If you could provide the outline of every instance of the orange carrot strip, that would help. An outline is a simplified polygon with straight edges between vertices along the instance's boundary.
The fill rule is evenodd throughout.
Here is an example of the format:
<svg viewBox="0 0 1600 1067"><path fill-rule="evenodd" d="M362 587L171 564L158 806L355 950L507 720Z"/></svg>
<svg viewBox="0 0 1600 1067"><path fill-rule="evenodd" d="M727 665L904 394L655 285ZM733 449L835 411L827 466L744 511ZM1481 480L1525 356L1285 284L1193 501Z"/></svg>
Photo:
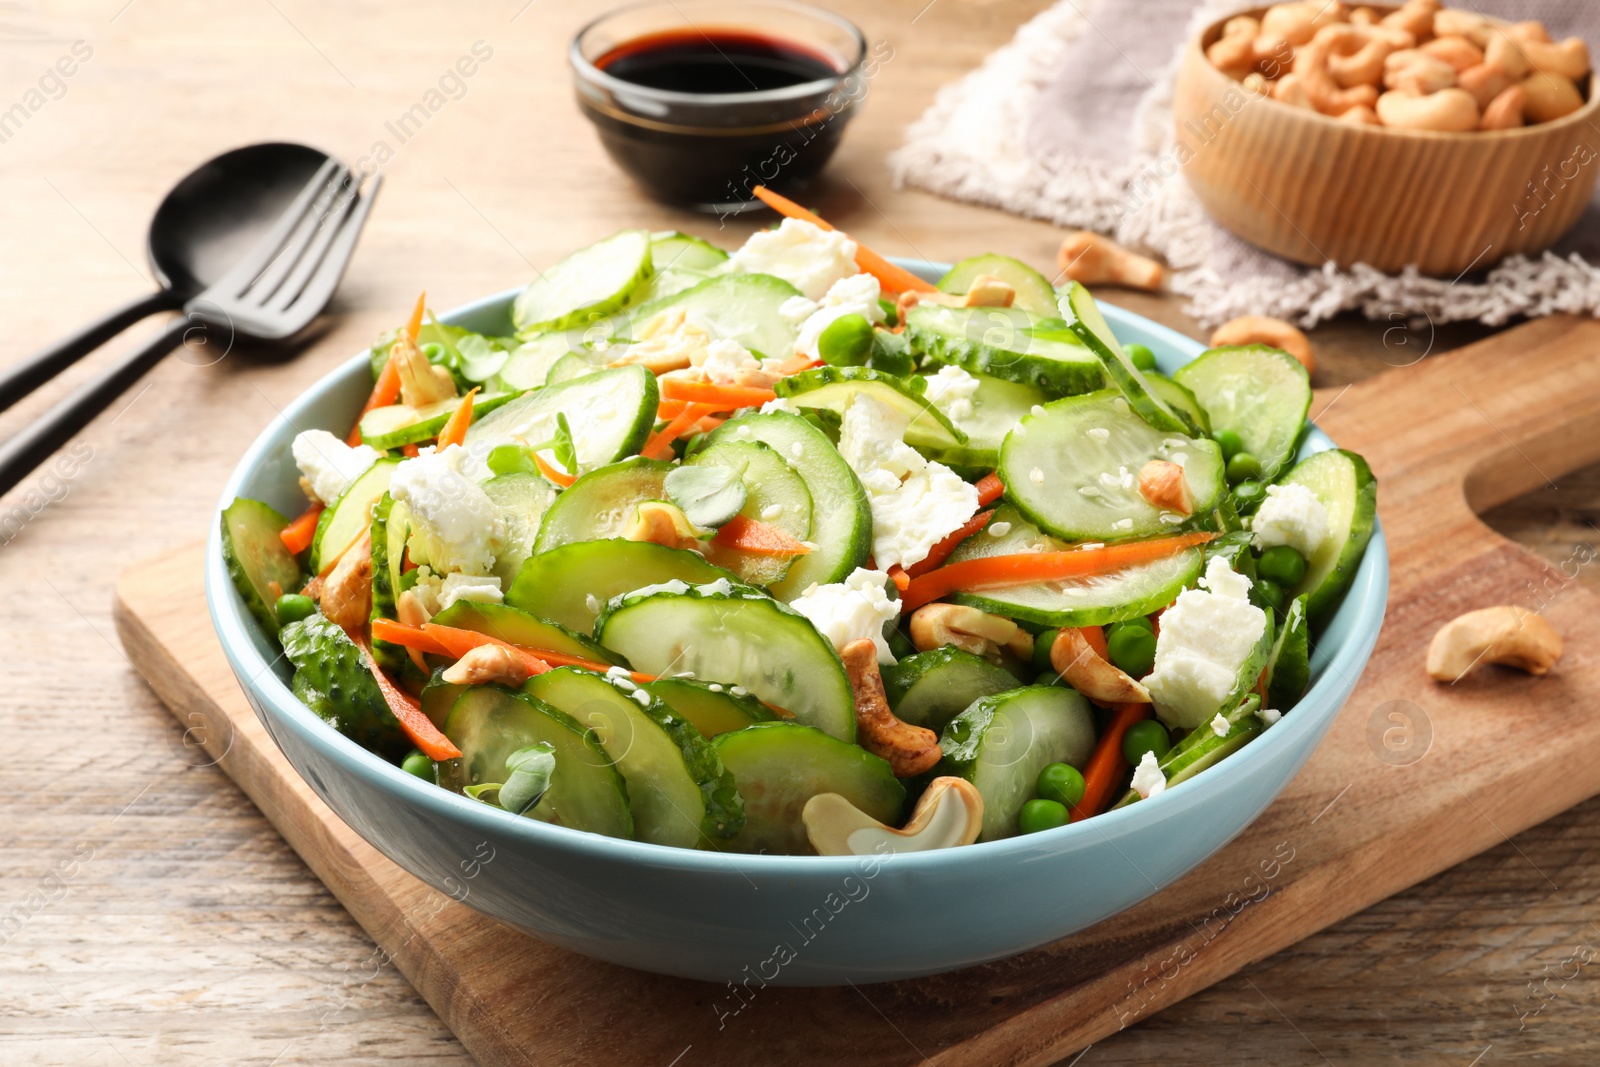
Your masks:
<svg viewBox="0 0 1600 1067"><path fill-rule="evenodd" d="M447 421L437 437L437 446L440 451L452 444L460 445L464 444L467 431L472 423L474 397L479 391L479 387L474 387L464 396L460 405Z"/></svg>
<svg viewBox="0 0 1600 1067"><path fill-rule="evenodd" d="M436 639L425 633L421 628L379 616L371 621L371 630L373 638L405 647L410 650L437 655L449 655L448 649Z"/></svg>
<svg viewBox="0 0 1600 1067"><path fill-rule="evenodd" d="M391 359L386 361L375 382L374 387L347 438L346 442L351 448L361 444L360 422L363 416L374 409L393 405L398 401L400 394L400 378L398 365Z"/></svg>
<svg viewBox="0 0 1600 1067"><path fill-rule="evenodd" d="M903 292L912 290L929 292L938 291L936 286L895 265L882 256L857 242L856 261L861 270L874 276L890 291ZM835 230L832 225L789 199L759 185L753 188L752 193L779 214L811 223L825 230Z"/></svg>
<svg viewBox="0 0 1600 1067"><path fill-rule="evenodd" d="M441 761L460 758L463 754L428 718L421 710L419 702L390 681L372 656L370 646L364 636L351 635L361 650L364 659L387 703L403 731L416 747L431 759Z"/></svg>
<svg viewBox="0 0 1600 1067"><path fill-rule="evenodd" d="M658 406L658 419L665 421L671 420L683 411L687 405L686 401L667 400L661 402Z"/></svg>
<svg viewBox="0 0 1600 1067"><path fill-rule="evenodd" d="M1085 790L1082 800L1070 810L1073 823L1099 814L1110 799L1113 791L1129 769L1122 753L1123 738L1131 726L1149 716L1152 706L1147 703L1120 703L1113 706L1113 716L1084 769Z"/></svg>
<svg viewBox="0 0 1600 1067"><path fill-rule="evenodd" d="M551 482L563 488L571 486L577 480L576 475L566 473L557 469L545 460L536 450L532 455L535 463L543 476Z"/></svg>
<svg viewBox="0 0 1600 1067"><path fill-rule="evenodd" d="M324 510L324 505L315 502L280 532L280 539L291 554L297 555L309 548L312 543L319 518Z"/></svg>
<svg viewBox="0 0 1600 1067"><path fill-rule="evenodd" d="M706 415L689 427L683 436L691 436L702 433L709 433L719 427L728 420L724 417L712 415Z"/></svg>
<svg viewBox="0 0 1600 1067"><path fill-rule="evenodd" d="M690 403L684 406L683 410L660 430L653 434L639 454L649 459L664 460L672 457L672 443L687 430L690 425L716 409L714 405Z"/></svg>
<svg viewBox="0 0 1600 1067"><path fill-rule="evenodd" d="M1128 566L1160 559L1216 538L1214 533L1196 532L1171 537L1091 549L996 556L963 561L945 566L914 579L902 599L902 611L909 611L955 591L973 591L1108 573Z"/></svg>
<svg viewBox="0 0 1600 1067"><path fill-rule="evenodd" d="M574 666L602 673L608 671L611 665L581 657L544 649L528 648L472 631L429 623L421 629L450 650L446 654L460 654L472 647L483 644L496 644L518 654L526 656L543 665L536 673L558 666ZM656 681L656 676L638 672L630 672L631 679L641 684Z"/></svg>
<svg viewBox="0 0 1600 1067"><path fill-rule="evenodd" d="M459 659L474 648L487 644L501 645L516 658L531 676L548 672L552 667L545 659L519 647L476 632L452 627L425 624L423 628L425 633L445 649L446 655Z"/></svg>
<svg viewBox="0 0 1600 1067"><path fill-rule="evenodd" d="M1087 644L1101 659L1109 661L1108 645L1105 636L1103 627L1098 625L1077 628Z"/></svg>
<svg viewBox="0 0 1600 1067"><path fill-rule="evenodd" d="M953 551L963 540L982 531L993 516L994 511L983 511L975 515L964 524L931 547L927 556L922 560L908 568L906 572L910 577L914 578L930 572L943 565Z"/></svg>
<svg viewBox="0 0 1600 1067"><path fill-rule="evenodd" d="M979 502L981 506L985 506L1000 498L1004 491L1004 486L996 472L991 472L978 481L975 486L979 494Z"/></svg>
<svg viewBox="0 0 1600 1067"><path fill-rule="evenodd" d="M402 455L408 458L414 458L420 455L420 447L415 443L408 443L401 446Z"/></svg>
<svg viewBox="0 0 1600 1067"><path fill-rule="evenodd" d="M774 390L751 387L720 385L677 378L665 378L660 380L660 390L662 398L714 405L714 410L732 410L737 408L759 406L777 398Z"/></svg>
<svg viewBox="0 0 1600 1067"><path fill-rule="evenodd" d="M903 595L909 587L911 578L905 569L898 564L888 567L888 575L898 591Z"/></svg>
<svg viewBox="0 0 1600 1067"><path fill-rule="evenodd" d="M409 321L406 327L406 332L411 341L415 342L419 335L425 313L426 292L424 290L419 296Z"/></svg>
<svg viewBox="0 0 1600 1067"><path fill-rule="evenodd" d="M714 541L718 547L763 556L792 557L808 554L813 550L775 526L738 515L719 529Z"/></svg>

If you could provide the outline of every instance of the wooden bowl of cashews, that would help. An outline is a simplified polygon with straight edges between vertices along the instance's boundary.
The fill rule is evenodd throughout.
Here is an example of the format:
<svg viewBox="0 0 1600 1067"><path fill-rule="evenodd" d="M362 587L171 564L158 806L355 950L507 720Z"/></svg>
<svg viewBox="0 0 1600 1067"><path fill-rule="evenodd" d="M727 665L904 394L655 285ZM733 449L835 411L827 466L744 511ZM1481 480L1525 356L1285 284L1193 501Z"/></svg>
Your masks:
<svg viewBox="0 0 1600 1067"><path fill-rule="evenodd" d="M1598 104L1588 49L1580 39L1554 42L1539 23L1500 23L1471 8L1444 8L1435 0L1410 0L1401 6L1348 6L1336 0L1304 0L1246 12L1212 24L1187 48L1175 86L1173 159L1206 209L1226 229L1270 252L1304 264L1367 265L1390 273L1412 265L1425 274L1453 277L1517 254L1536 254L1550 247L1576 223L1590 199L1600 167L1600 132L1592 124Z"/></svg>

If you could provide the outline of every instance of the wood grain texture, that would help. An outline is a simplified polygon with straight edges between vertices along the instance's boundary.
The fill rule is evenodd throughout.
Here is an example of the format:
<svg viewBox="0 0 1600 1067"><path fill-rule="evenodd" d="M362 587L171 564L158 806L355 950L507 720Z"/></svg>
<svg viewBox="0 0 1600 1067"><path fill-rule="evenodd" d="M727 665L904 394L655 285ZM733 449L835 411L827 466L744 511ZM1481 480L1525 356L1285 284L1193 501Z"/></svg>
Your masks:
<svg viewBox="0 0 1600 1067"><path fill-rule="evenodd" d="M406 312L422 284L440 309L521 282L568 250L624 226L680 227L734 244L755 222L728 226L651 205L607 161L568 99L561 51L567 37L605 3L502 2L462 5L433 0L203 4L195 0L12 0L0 7L0 102L9 108L80 38L95 56L0 146L0 288L9 298L4 360L16 359L98 312L148 290L141 243L148 218L167 187L197 162L233 144L276 138L307 140L358 160L476 39L491 43L496 57L386 165L390 179L325 329L292 360L254 351L180 353L77 439L94 452L69 478L42 474L0 501L0 516L26 518L0 535L0 701L10 757L0 768L0 919L24 911L25 925L0 933L0 1062L8 1064L466 1064L469 1055L246 796L197 750L121 653L111 619L112 585L123 568L201 536L229 469L275 410ZM1600 936L1586 925L1600 894L1600 802L1589 802L1285 950L1093 1047L1079 1065L1356 1062L1471 1063L1565 1063L1594 1061L1600 985L1561 962ZM952 259L986 248L1050 264L1060 233L1050 226L890 187L883 158L936 92L1005 41L1046 0L839 2L832 4L895 48L812 203L883 251ZM1338 387L1482 336L1483 329L1345 320L1318 329L1319 385ZM1600 477L1592 470L1489 516L1557 564L1594 533ZM0 420L9 434L112 356L108 350ZM1116 302L1200 337L1175 298L1125 293ZM630 1027L626 1002L607 1002L620 1032Z"/></svg>

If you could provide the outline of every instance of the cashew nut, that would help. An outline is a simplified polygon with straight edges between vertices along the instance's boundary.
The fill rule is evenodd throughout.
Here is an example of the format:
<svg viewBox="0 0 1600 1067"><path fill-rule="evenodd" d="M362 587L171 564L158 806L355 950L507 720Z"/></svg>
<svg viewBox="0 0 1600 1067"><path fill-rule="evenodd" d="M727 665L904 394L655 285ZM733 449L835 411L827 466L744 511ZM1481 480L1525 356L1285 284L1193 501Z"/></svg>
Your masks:
<svg viewBox="0 0 1600 1067"><path fill-rule="evenodd" d="M1485 62L1505 70L1511 77L1519 79L1529 74L1532 70L1531 61L1521 49L1518 42L1503 34L1496 33L1490 37L1485 46Z"/></svg>
<svg viewBox="0 0 1600 1067"><path fill-rule="evenodd" d="M892 828L865 814L838 793L822 793L810 797L800 814L812 845L818 855L872 855L880 853L902 854L972 844L982 829L983 799L977 788L964 779L944 776L934 779L918 801L909 821L900 829Z"/></svg>
<svg viewBox="0 0 1600 1067"><path fill-rule="evenodd" d="M1504 68L1484 62L1458 72L1457 85L1471 93L1481 108L1485 108L1498 96L1518 81Z"/></svg>
<svg viewBox="0 0 1600 1067"><path fill-rule="evenodd" d="M1423 53L1446 62L1458 73L1483 62L1484 56L1482 49L1463 36L1440 36L1420 46L1418 50Z"/></svg>
<svg viewBox="0 0 1600 1067"><path fill-rule="evenodd" d="M1382 78L1387 57L1394 52L1412 46L1413 39L1402 31L1373 27L1342 26L1325 28L1318 35L1329 34L1331 50L1327 60L1327 68L1340 88L1350 88L1360 85L1376 85ZM1335 29L1348 32L1334 34L1329 31Z"/></svg>
<svg viewBox="0 0 1600 1067"><path fill-rule="evenodd" d="M1522 21L1504 28L1504 32L1514 40L1547 43L1551 43L1552 40L1547 29L1542 23L1535 21Z"/></svg>
<svg viewBox="0 0 1600 1067"><path fill-rule="evenodd" d="M1315 371L1315 360L1312 345L1306 334L1290 323L1280 319L1264 316L1245 316L1228 321L1219 327L1211 334L1210 347L1218 347L1263 344L1286 352L1303 365L1309 374Z"/></svg>
<svg viewBox="0 0 1600 1067"><path fill-rule="evenodd" d="M925 605L912 613L909 626L912 642L921 652L949 645L996 662L1001 661L1000 649L1008 649L1020 658L1026 659L1032 655L1032 637L1011 620L966 606L938 602Z"/></svg>
<svg viewBox="0 0 1600 1067"><path fill-rule="evenodd" d="M1447 88L1423 97L1399 90L1384 93L1377 101L1377 113L1385 125L1393 128L1445 132L1462 132L1476 129L1481 118L1477 104L1471 93L1459 88Z"/></svg>
<svg viewBox="0 0 1600 1067"><path fill-rule="evenodd" d="M1524 125L1524 114L1527 98L1526 90L1520 85L1511 85L1498 95L1484 107L1479 126L1481 130L1499 130L1519 128Z"/></svg>
<svg viewBox="0 0 1600 1067"><path fill-rule="evenodd" d="M1380 20L1380 24L1400 28L1412 34L1417 41L1424 41L1432 36L1435 18L1441 6L1437 0L1408 0L1401 7L1386 15Z"/></svg>
<svg viewBox="0 0 1600 1067"><path fill-rule="evenodd" d="M1521 52L1532 69L1539 72L1560 75L1573 80L1581 78L1590 70L1590 54L1587 46L1580 38L1572 37L1558 43L1553 43L1525 40L1511 41L1511 47Z"/></svg>
<svg viewBox="0 0 1600 1067"><path fill-rule="evenodd" d="M846 644L839 653L849 679L854 699L857 727L857 740L861 747L887 761L896 777L911 777L929 771L942 756L937 737L932 731L905 723L894 716L888 704L879 669L876 646L871 640L863 639Z"/></svg>
<svg viewBox="0 0 1600 1067"><path fill-rule="evenodd" d="M1163 278L1163 267L1153 260L1135 253L1109 239L1091 231L1075 231L1064 236L1058 252L1058 267L1065 277L1086 285L1107 284L1150 291L1160 290Z"/></svg>
<svg viewBox="0 0 1600 1067"><path fill-rule="evenodd" d="M1300 77L1303 88L1316 109L1325 114L1336 116L1355 106L1372 106L1378 92L1371 84L1358 84L1342 89L1330 69L1330 60L1336 49L1361 49L1367 42L1366 34L1358 28L1347 25L1332 25L1319 30L1311 42L1298 51L1294 63L1294 73Z"/></svg>
<svg viewBox="0 0 1600 1067"><path fill-rule="evenodd" d="M1205 50L1207 57L1219 70L1239 76L1248 71L1255 62L1254 43L1260 32L1260 21L1248 16L1240 16L1228 20L1223 27L1221 37Z"/></svg>
<svg viewBox="0 0 1600 1067"><path fill-rule="evenodd" d="M1051 665L1074 689L1093 702L1108 706L1115 703L1151 703L1151 696L1144 686L1103 657L1091 647L1079 629L1071 626L1060 629L1050 651Z"/></svg>
<svg viewBox="0 0 1600 1067"><path fill-rule="evenodd" d="M1403 50L1392 53L1386 62L1383 82L1386 88L1398 90L1420 96L1430 94L1455 85L1457 80L1456 69L1445 61L1417 50Z"/></svg>
<svg viewBox="0 0 1600 1067"><path fill-rule="evenodd" d="M693 550L701 545L697 530L678 506L662 501L644 501L637 505L631 518L622 533L623 538L631 541L652 543L666 547Z"/></svg>
<svg viewBox="0 0 1600 1067"><path fill-rule="evenodd" d="M963 298L963 307L1011 307L1015 300L1015 289L1008 283L995 275L983 274L973 280Z"/></svg>
<svg viewBox="0 0 1600 1067"><path fill-rule="evenodd" d="M1580 109L1583 105L1583 100L1572 80L1559 74L1547 72L1539 72L1530 76L1521 85L1526 95L1524 110L1526 116L1531 122L1540 123L1559 119Z"/></svg>
<svg viewBox="0 0 1600 1067"><path fill-rule="evenodd" d="M1485 16L1477 12L1458 9L1441 9L1434 15L1433 32L1439 38L1458 37L1482 48L1496 31L1494 24Z"/></svg>
<svg viewBox="0 0 1600 1067"><path fill-rule="evenodd" d="M1433 679L1454 683L1480 663L1486 662L1513 667L1535 675L1545 675L1563 654L1563 641L1549 623L1536 613L1517 606L1503 605L1469 612L1444 625L1434 636L1427 653L1426 670Z"/></svg>
<svg viewBox="0 0 1600 1067"><path fill-rule="evenodd" d="M1358 7L1351 12L1349 20L1353 25L1370 26L1379 25L1380 16L1376 10L1370 7Z"/></svg>
<svg viewBox="0 0 1600 1067"><path fill-rule="evenodd" d="M1294 73L1288 73L1272 85L1272 98L1291 106L1312 110L1315 108L1303 85L1301 77Z"/></svg>
<svg viewBox="0 0 1600 1067"><path fill-rule="evenodd" d="M389 359L395 360L400 380L401 403L412 408L419 408L458 396L455 381L447 369L432 364L407 332L403 332L390 348Z"/></svg>
<svg viewBox="0 0 1600 1067"><path fill-rule="evenodd" d="M1178 464L1163 460L1150 460L1139 470L1138 485L1141 496L1154 507L1187 516L1193 513L1194 507L1193 495L1187 482L1184 468Z"/></svg>
<svg viewBox="0 0 1600 1067"><path fill-rule="evenodd" d="M526 663L500 645L486 644L472 648L442 673L442 680L452 684L478 685L496 683L514 687L519 686L532 675Z"/></svg>
<svg viewBox="0 0 1600 1067"><path fill-rule="evenodd" d="M371 616L372 567L370 529L342 554L322 583L320 605L322 613L331 621L348 631L358 630L366 626Z"/></svg>
<svg viewBox="0 0 1600 1067"><path fill-rule="evenodd" d="M1337 117L1336 121L1352 125L1366 125L1377 126L1382 124L1373 108L1364 106L1358 106L1350 109Z"/></svg>
<svg viewBox="0 0 1600 1067"><path fill-rule="evenodd" d="M1311 41L1319 26L1335 20L1325 18L1319 23L1318 16L1324 12L1324 5L1309 0L1301 2L1281 3L1267 9L1260 22L1260 35L1257 39L1255 51L1257 60L1261 61L1283 53L1286 48L1293 48Z"/></svg>

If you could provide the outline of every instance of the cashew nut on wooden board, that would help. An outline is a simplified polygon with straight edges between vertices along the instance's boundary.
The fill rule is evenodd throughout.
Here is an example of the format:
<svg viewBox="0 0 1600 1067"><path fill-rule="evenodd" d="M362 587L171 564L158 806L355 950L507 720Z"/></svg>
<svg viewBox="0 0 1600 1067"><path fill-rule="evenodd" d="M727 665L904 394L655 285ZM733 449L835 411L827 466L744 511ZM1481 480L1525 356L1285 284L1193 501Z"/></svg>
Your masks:
<svg viewBox="0 0 1600 1067"><path fill-rule="evenodd" d="M1446 9L1436 0L1410 0L1387 14L1371 7L1350 7L1338 0L1298 0L1271 6L1260 19L1242 15L1225 22L1220 37L1205 49L1210 63L1254 93L1353 124L1445 133L1504 130L1561 119L1583 107L1591 66L1588 45L1578 37L1555 42L1541 23L1495 20L1474 8Z"/></svg>
<svg viewBox="0 0 1600 1067"><path fill-rule="evenodd" d="M1536 613L1514 605L1501 605L1472 611L1458 617L1439 629L1430 644L1426 661L1427 673L1436 680L1453 684L1483 664L1496 664L1515 668L1537 676L1547 674L1561 656L1565 647L1561 637L1548 622Z"/></svg>

